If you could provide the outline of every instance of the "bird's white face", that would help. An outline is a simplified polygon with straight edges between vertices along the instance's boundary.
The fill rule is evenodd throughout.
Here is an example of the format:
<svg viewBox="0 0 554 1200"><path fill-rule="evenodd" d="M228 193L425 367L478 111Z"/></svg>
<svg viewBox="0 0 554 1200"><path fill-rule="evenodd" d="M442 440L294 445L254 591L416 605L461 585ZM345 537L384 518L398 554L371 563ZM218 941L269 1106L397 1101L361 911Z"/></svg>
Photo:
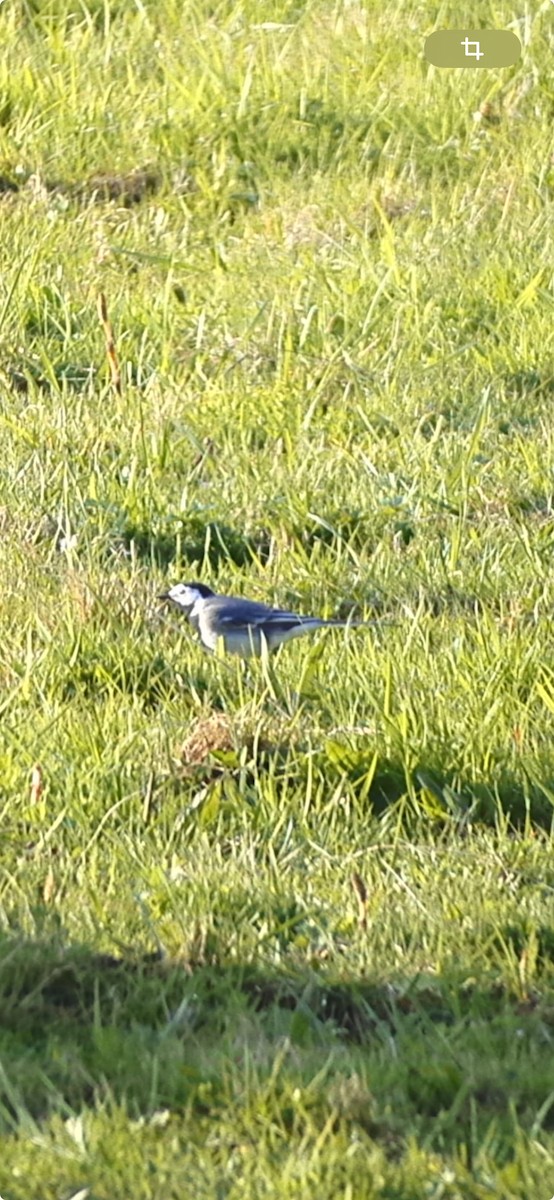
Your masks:
<svg viewBox="0 0 554 1200"><path fill-rule="evenodd" d="M169 589L167 595L169 599L188 612L203 598L200 590L192 586L184 584L178 584Z"/></svg>

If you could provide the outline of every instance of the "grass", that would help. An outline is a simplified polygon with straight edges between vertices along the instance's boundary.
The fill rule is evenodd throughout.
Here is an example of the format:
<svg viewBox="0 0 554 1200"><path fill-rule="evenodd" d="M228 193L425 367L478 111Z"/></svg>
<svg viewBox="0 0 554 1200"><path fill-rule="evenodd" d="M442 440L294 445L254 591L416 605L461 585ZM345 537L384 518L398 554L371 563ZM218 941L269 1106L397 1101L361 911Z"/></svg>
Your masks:
<svg viewBox="0 0 554 1200"><path fill-rule="evenodd" d="M0 293L0 807L0 1193L4 1200L219 1198L509 1200L554 1193L553 968L554 652L552 648L552 255L552 9L548 4L435 6L400 0L393 18L374 2L243 3L8 0L0 7L0 239L4 263ZM209 658L155 596L171 581L199 577L216 587L326 615L354 612L383 622L372 630L327 631L242 674L234 662ZM461 25L513 28L524 46L521 61L505 71L435 71L421 57L428 32ZM96 300L105 292L123 376L121 395L111 385Z"/></svg>

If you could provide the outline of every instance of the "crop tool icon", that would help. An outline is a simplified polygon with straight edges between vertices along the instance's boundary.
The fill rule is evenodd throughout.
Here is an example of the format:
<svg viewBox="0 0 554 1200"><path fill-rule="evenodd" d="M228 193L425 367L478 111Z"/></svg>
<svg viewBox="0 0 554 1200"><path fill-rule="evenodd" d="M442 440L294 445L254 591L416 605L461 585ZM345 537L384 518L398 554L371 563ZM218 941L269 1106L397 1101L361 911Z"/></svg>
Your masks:
<svg viewBox="0 0 554 1200"><path fill-rule="evenodd" d="M479 41L470 41L467 36L460 44L464 47L465 56L474 58L478 60L484 56L484 54L481 50ZM554 0L552 0L553 4Z"/></svg>

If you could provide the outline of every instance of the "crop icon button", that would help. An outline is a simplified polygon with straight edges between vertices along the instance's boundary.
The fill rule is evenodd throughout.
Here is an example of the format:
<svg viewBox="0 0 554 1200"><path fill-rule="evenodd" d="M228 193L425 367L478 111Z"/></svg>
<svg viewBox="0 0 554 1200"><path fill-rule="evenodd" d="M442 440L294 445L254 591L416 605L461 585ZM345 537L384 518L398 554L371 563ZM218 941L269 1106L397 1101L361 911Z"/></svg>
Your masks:
<svg viewBox="0 0 554 1200"><path fill-rule="evenodd" d="M497 68L511 66L518 60L521 54L521 45L516 35L510 31L490 29L470 30L438 30L426 38L424 46L424 55L428 62L435 66L443 68Z"/></svg>
<svg viewBox="0 0 554 1200"><path fill-rule="evenodd" d="M477 61L484 56L484 52L481 50L479 41L471 42L466 34L466 37L461 44L464 49L465 57L475 57Z"/></svg>

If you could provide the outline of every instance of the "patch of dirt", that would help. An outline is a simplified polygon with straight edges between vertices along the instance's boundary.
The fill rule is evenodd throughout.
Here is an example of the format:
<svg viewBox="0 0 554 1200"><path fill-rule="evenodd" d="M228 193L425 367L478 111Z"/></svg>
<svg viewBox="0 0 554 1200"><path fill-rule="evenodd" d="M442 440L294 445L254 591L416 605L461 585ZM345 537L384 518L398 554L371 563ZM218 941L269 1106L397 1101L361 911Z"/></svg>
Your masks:
<svg viewBox="0 0 554 1200"><path fill-rule="evenodd" d="M180 749L180 757L185 766L195 766L202 765L213 751L224 751L233 749L234 745L232 726L229 717L219 711L199 718Z"/></svg>
<svg viewBox="0 0 554 1200"><path fill-rule="evenodd" d="M127 208L139 203L146 197L157 193L167 183L174 194L181 195L196 191L195 180L186 167L179 167L166 176L161 169L147 165L127 172L110 171L98 172L79 182L73 182L45 177L40 172L22 171L19 178L8 172L0 173L0 195L29 192L38 199L46 199L57 194L84 204L111 202L116 202Z"/></svg>

